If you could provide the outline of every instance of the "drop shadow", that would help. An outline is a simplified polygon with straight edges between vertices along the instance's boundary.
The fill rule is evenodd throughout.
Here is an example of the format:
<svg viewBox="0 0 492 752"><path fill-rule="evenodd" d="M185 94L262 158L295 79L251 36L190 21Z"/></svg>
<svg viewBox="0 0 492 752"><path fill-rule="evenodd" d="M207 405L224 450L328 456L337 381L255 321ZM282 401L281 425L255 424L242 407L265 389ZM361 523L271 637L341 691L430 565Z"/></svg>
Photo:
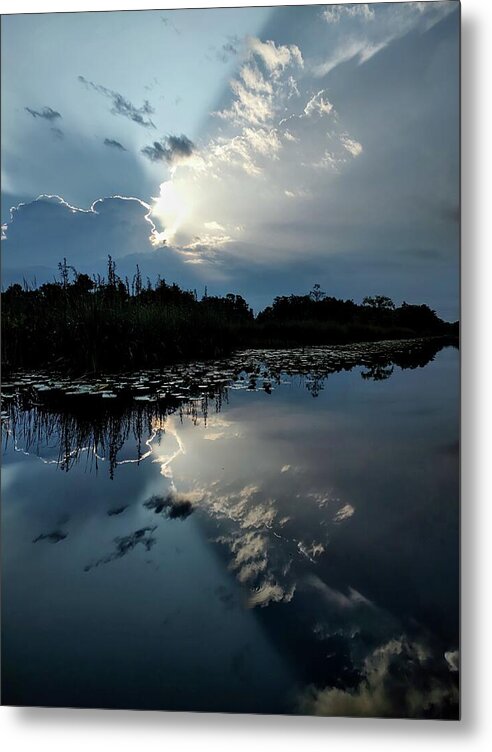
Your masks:
<svg viewBox="0 0 492 752"><path fill-rule="evenodd" d="M461 307L460 311L461 329L461 512L461 706L463 728L471 733L477 726L479 648L476 635L478 593L479 552L476 544L478 537L478 448L477 443L479 414L477 375L479 371L477 367L478 357L481 347L479 340L480 302L478 294L480 273L477 231L478 223L478 198L477 194L479 163L478 142L478 72L485 39L480 29L479 17L463 17L461 36L461 284Z"/></svg>

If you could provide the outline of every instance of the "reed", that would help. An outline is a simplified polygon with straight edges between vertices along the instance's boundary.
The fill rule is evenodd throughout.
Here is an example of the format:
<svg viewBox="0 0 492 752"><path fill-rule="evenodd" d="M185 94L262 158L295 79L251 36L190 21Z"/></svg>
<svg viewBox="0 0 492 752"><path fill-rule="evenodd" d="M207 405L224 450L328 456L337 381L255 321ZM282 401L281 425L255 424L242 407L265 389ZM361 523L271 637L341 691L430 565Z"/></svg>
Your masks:
<svg viewBox="0 0 492 752"><path fill-rule="evenodd" d="M161 280L143 282L138 268L132 280L119 278L114 262L109 256L107 277L82 275L64 261L59 266L60 278L36 288L14 284L2 293L2 362L4 370L32 367L56 368L76 373L117 371L146 367L158 367L185 360L217 358L244 347L280 347L319 344L342 344L351 342L422 336L457 336L457 325L441 321L429 307L402 305L397 309L388 298L368 298L361 304L328 297L316 286L308 295L279 297L267 308L256 316L242 296L230 294L220 297L204 295L200 300L195 291L187 291Z"/></svg>

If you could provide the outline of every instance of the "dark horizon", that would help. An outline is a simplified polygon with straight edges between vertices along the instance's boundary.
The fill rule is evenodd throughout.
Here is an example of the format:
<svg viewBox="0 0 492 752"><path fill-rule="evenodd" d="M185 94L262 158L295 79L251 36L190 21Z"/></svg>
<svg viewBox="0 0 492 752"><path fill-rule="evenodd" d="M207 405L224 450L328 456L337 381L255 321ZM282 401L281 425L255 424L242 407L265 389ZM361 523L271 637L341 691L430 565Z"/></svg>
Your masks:
<svg viewBox="0 0 492 752"><path fill-rule="evenodd" d="M346 303L352 303L356 306L370 305L370 300L383 299L390 302L390 307L397 308L404 306L425 306L437 314L425 301L395 301L393 297L381 291L369 294L363 294L358 303L353 297L341 298L321 289L321 284L314 282L310 289L302 292L295 292L274 294L271 299L262 309L257 309L239 292L234 292L229 288L225 287L220 291L209 289L208 285L204 285L202 292L194 288L181 287L176 281L167 279L159 273L153 280L150 276L143 274L138 263L131 275L120 275L117 263L109 256L109 263L118 281L127 287L130 296L134 296L135 280L139 275L143 289L150 285L154 290L161 282L170 287L177 287L183 292L192 294L197 302L209 298L225 299L231 296L243 298L256 319L274 304L276 300L298 298L323 300L328 299ZM40 282L36 277L31 281L25 277L19 280L12 281L6 286L2 280L1 292L3 296L11 288L19 286L23 292L38 291L44 287L52 285L63 285L63 275L62 268L65 263L68 285L73 285L78 279L85 278L94 284L94 290L99 286L108 285L108 279L103 273L95 272L89 273L80 271L70 264L65 258L63 263L59 261L57 272L53 270L52 277ZM450 321L442 318L445 323L454 324L459 323L459 318ZM108 261L106 260L106 274L108 269Z"/></svg>
<svg viewBox="0 0 492 752"><path fill-rule="evenodd" d="M2 294L2 363L9 369L44 366L83 371L111 371L128 368L156 367L184 360L219 357L247 347L284 347L337 344L432 337L459 338L458 322L446 323L427 305L395 304L391 298L381 295L364 297L360 304L326 295L318 283L305 295L276 296L271 304L256 314L243 297L232 293L222 296L209 295L206 287L201 299L196 291L185 290L158 277L154 282L142 277L139 266L133 276L123 278L118 275L116 263L108 256L107 276L80 274L65 260L59 264L59 280L34 288L14 284Z"/></svg>

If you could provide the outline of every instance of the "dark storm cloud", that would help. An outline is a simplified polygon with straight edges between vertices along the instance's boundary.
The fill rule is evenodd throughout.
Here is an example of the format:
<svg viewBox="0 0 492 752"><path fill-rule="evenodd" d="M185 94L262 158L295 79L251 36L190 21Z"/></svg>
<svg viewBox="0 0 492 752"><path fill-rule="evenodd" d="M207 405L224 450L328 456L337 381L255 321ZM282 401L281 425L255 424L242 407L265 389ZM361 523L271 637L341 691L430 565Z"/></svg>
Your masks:
<svg viewBox="0 0 492 752"><path fill-rule="evenodd" d="M141 151L150 161L157 162L164 161L171 164L191 156L194 151L194 144L189 138L182 134L181 136L170 135L163 138L159 141L154 141L152 145L144 147Z"/></svg>
<svg viewBox="0 0 492 752"><path fill-rule="evenodd" d="M52 122L58 118L62 118L61 114L50 107L45 106L40 110L35 110L29 107L25 107L25 110L31 114L35 118L41 118Z"/></svg>
<svg viewBox="0 0 492 752"><path fill-rule="evenodd" d="M105 138L104 141L104 145L118 150L127 151L125 147L118 141L114 139Z"/></svg>
<svg viewBox="0 0 492 752"><path fill-rule="evenodd" d="M43 196L31 202L22 204L11 210L11 220L6 229L7 240L2 241L2 251L4 270L15 265L26 266L42 264L55 269L60 259L66 256L69 262L77 267L81 261L89 265L96 263L111 253L115 258L129 254L138 254L151 248L149 239L153 226L146 218L149 207L138 199L113 197L98 200L88 209L79 209L54 196Z"/></svg>
<svg viewBox="0 0 492 752"><path fill-rule="evenodd" d="M93 90L101 94L112 101L111 113L117 115L121 115L146 128L155 128L156 127L152 120L148 116L154 114L154 109L146 99L141 107L137 107L119 93L101 85L88 80L80 74L77 79L88 88Z"/></svg>

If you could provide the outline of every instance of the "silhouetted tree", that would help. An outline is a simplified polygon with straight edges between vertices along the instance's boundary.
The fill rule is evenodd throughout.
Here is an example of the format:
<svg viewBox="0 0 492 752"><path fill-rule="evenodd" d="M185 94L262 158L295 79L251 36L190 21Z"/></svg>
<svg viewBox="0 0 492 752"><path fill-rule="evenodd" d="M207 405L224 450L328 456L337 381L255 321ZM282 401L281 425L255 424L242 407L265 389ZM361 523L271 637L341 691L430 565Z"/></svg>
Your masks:
<svg viewBox="0 0 492 752"><path fill-rule="evenodd" d="M368 296L364 297L363 301L363 305L378 310L395 310L395 305L391 298L381 295L377 295L375 296Z"/></svg>
<svg viewBox="0 0 492 752"><path fill-rule="evenodd" d="M321 288L319 284L315 284L309 295L311 299L315 302L319 302L325 298L325 292L321 290Z"/></svg>

